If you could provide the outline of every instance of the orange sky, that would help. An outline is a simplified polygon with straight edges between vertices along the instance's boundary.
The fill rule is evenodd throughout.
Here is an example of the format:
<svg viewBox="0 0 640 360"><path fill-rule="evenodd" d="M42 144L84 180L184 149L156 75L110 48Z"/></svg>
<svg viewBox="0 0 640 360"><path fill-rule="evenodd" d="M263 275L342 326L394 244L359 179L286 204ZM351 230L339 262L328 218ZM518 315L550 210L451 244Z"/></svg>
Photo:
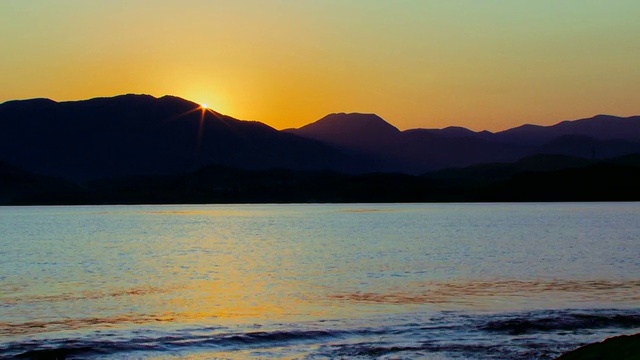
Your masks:
<svg viewBox="0 0 640 360"><path fill-rule="evenodd" d="M193 0L175 1L149 0L0 0L0 101L44 96L59 101L129 93L170 94L205 103L217 111L242 119L259 120L279 129L302 126L332 112L375 112L400 128L462 126L477 130L499 130L525 123L549 124L604 113L622 115L640 114L640 41L639 1L539 0L535 1L467 0L264 0L240 1Z"/></svg>

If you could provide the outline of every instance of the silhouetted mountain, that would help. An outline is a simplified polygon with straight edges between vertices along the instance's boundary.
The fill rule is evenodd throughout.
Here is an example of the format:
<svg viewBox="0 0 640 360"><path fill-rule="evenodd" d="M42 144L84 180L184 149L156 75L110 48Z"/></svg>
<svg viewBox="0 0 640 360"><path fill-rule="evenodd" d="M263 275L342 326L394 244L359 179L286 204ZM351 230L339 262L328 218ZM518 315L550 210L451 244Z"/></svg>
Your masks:
<svg viewBox="0 0 640 360"><path fill-rule="evenodd" d="M527 153L527 149L517 145L497 143L485 140L480 137L453 137L435 133L429 130L417 129L402 131L402 140L394 152L397 157L411 160L411 172L415 173L451 167L463 167L481 163L501 161L514 161L522 157Z"/></svg>
<svg viewBox="0 0 640 360"><path fill-rule="evenodd" d="M460 127L449 127L442 129L414 129L399 131L377 116L360 114L333 114L305 127L286 130L306 137L339 146L343 149L355 151L360 155L367 154L377 156L380 170L416 173L453 167L462 167L478 164L497 162L512 162L527 156L538 154L557 154L590 158L607 158L640 152L640 116L625 118L601 115L592 118L573 121L567 121L551 126L524 125L516 128L496 133L486 131L476 132Z"/></svg>
<svg viewBox="0 0 640 360"><path fill-rule="evenodd" d="M570 121L564 121L551 126L541 126L528 124L496 133L493 140L503 142L535 146L539 146L556 138L568 135L577 135L590 137L596 140L624 140L632 142L640 142L640 116L634 116L626 118L608 115L597 115L595 117Z"/></svg>
<svg viewBox="0 0 640 360"><path fill-rule="evenodd" d="M248 170L261 170L280 168L296 171L330 170L349 173L390 172L421 174L427 171L481 164L514 162L528 156L539 154L556 154L593 159L600 159L640 152L640 116L625 118L601 115L592 118L564 122L551 126L526 125L496 133L486 131L478 132L459 127L399 130L375 114L332 114L302 128L279 131L259 122L238 120L200 107L195 103L172 96L157 98L146 95L123 95L114 97L59 103L45 98L0 103L0 159L31 173L80 181L137 176L180 175L213 164Z"/></svg>
<svg viewBox="0 0 640 360"><path fill-rule="evenodd" d="M640 141L634 142L619 139L607 140L598 140L592 137L581 135L563 135L552 140L537 148L536 153L559 154L587 158L609 158L636 153L640 153Z"/></svg>
<svg viewBox="0 0 640 360"><path fill-rule="evenodd" d="M335 113L326 116L315 122L302 127L298 129L290 129L286 131L296 134L337 145L372 150L370 149L385 150L386 145L395 144L396 138L401 134L398 129L375 114L369 114L353 113L349 114L343 113Z"/></svg>
<svg viewBox="0 0 640 360"><path fill-rule="evenodd" d="M457 126L450 126L445 128L439 129L420 129L423 131L431 133L442 137L449 138L476 138L486 140L490 140L493 133L485 130L480 132L475 132L466 128Z"/></svg>
<svg viewBox="0 0 640 360"><path fill-rule="evenodd" d="M247 168L264 169L274 167L286 167L294 169L321 169L328 168L349 170L349 159L332 147L277 130L258 122L242 121L201 108L195 103L171 96L156 98L146 95L124 95L111 98L98 98L90 100L58 103L47 99L12 101L0 104L0 157L15 165L36 173L81 180L130 175L151 175L184 173L211 163L225 164Z"/></svg>
<svg viewBox="0 0 640 360"><path fill-rule="evenodd" d="M496 143L486 140L492 134L486 131L478 133L459 127L451 127L443 129L415 129L400 131L376 115L370 114L342 114L331 115L298 129L290 129L286 131L337 146L343 149L361 155L368 154L376 159L379 170L413 173L417 174L427 170L444 168L454 166L462 166L491 161L514 161L526 154L528 149L515 145Z"/></svg>
<svg viewBox="0 0 640 360"><path fill-rule="evenodd" d="M375 114L346 113L337 113L328 115L317 121L297 129L287 129L283 131L301 136L305 138L316 140L335 147L355 158L360 159L362 165L369 171L390 171L411 172L410 166L405 159L397 157L394 153L401 141L401 132L396 128Z"/></svg>
<svg viewBox="0 0 640 360"><path fill-rule="evenodd" d="M516 162L508 163L490 163L482 164L461 168L450 168L423 174L423 177L436 180L447 181L452 183L462 181L469 183L473 182L478 183L483 183L507 180L520 173L544 172L580 168L594 164L594 161L582 158L563 155L548 155L545 154L526 157Z"/></svg>

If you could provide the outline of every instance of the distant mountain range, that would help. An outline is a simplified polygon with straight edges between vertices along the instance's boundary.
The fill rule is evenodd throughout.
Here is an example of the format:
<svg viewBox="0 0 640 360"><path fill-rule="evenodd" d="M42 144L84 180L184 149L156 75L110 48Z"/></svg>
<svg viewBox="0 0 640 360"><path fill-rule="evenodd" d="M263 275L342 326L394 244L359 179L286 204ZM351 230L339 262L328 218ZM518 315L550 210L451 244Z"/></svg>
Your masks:
<svg viewBox="0 0 640 360"><path fill-rule="evenodd" d="M640 152L640 116L626 118L604 115L599 115L592 118L564 122L551 126L526 125L495 133L487 131L476 132L460 127L449 127L442 129L415 129L400 131L374 114L341 114L328 115L314 123L295 129L289 129L285 131L336 146L338 148L364 154L374 154L380 158L381 169L410 173L418 173L452 167L463 167L481 163L498 162L511 162L536 154L557 154L596 159L602 159Z"/></svg>
<svg viewBox="0 0 640 360"><path fill-rule="evenodd" d="M234 202L240 199L308 201L315 199L349 199L338 188L343 185L366 201L366 195L349 184L360 183L360 190L373 186L388 199L395 199L394 195L383 189L385 184L413 189L414 200L435 201L438 197L423 188L428 182L440 191L455 183L473 187L512 181L528 166L526 173L546 173L598 167L602 160L640 153L640 115L626 118L606 115L560 123L550 126L525 125L499 132L476 132L460 127L400 130L375 114L331 114L302 128L279 131L259 122L238 120L177 97L167 96L157 98L147 95L123 95L115 97L66 102L38 99L10 101L0 104L0 203L12 203L17 193L21 203L29 203L29 198L50 199L43 202L99 202L128 201L115 195L117 188L130 188L143 183L150 189L161 190L148 185L149 180L174 192L174 200L196 201L198 194L206 194L213 201L225 198L200 182L204 179L226 191L228 201ZM282 196L258 195L259 181L249 181L256 192L236 193L231 183L248 183L246 177L262 179L266 187L278 184ZM320 186L311 178L324 179L335 194L310 195L309 191ZM167 181L205 187L203 191L172 190ZM607 163L617 168L636 165ZM133 198L144 199L139 188ZM224 185L219 182L224 178L234 180ZM160 200L150 194L146 201ZM277 181L277 174L290 174ZM406 194L401 198L407 201L413 197ZM284 193L293 190L298 196Z"/></svg>

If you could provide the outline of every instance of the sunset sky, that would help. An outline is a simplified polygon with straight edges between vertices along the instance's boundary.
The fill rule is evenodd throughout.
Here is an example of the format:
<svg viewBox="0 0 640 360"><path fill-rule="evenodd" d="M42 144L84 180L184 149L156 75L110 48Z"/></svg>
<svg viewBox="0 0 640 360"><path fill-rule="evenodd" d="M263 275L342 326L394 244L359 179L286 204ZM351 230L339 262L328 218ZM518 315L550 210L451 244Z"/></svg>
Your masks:
<svg viewBox="0 0 640 360"><path fill-rule="evenodd" d="M501 130L524 123L549 124L603 113L627 116L640 113L640 0L303 0L165 0L1 0L0 5L0 101L46 96L58 101L141 92L157 96L169 94L208 104L211 108L240 119L259 120L279 129L302 126L332 112L374 112L402 129L419 127L428 128L458 125L477 130Z"/></svg>

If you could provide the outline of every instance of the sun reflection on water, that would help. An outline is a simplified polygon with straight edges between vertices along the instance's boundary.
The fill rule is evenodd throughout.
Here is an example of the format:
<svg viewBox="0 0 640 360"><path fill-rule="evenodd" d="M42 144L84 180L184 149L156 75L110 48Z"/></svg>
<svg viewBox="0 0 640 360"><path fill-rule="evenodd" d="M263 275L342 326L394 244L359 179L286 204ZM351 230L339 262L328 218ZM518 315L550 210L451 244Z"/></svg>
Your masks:
<svg viewBox="0 0 640 360"><path fill-rule="evenodd" d="M0 337L83 329L134 328L138 326L189 324L217 326L343 318L391 312L473 309L479 310L616 304L622 306L640 303L640 281L630 269L637 268L637 211L629 211L628 225L615 234L619 247L610 247L609 227L588 229L597 241L583 235L583 222L557 225L545 220L539 228L531 226L524 233L516 227L498 227L476 211L433 207L345 205L289 206L172 206L31 208L7 220L3 235L5 253L0 294ZM494 217L518 216L514 208L507 208ZM525 217L512 220L519 224L531 218ZM594 212L594 219L602 219L601 212Z"/></svg>

